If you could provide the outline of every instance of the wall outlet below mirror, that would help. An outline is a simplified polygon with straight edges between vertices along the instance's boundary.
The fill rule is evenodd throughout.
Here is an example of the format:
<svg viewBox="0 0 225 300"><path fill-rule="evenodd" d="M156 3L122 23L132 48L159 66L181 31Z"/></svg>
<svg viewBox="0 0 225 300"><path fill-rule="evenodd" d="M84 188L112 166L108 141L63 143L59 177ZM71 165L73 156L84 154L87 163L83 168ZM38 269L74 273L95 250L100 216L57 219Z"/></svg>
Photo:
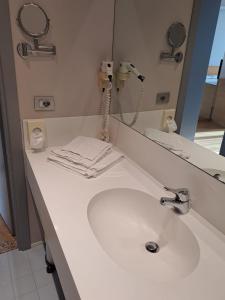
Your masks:
<svg viewBox="0 0 225 300"><path fill-rule="evenodd" d="M51 111L55 110L55 104L54 97L52 96L35 96L34 99L34 107L35 111Z"/></svg>
<svg viewBox="0 0 225 300"><path fill-rule="evenodd" d="M156 96L156 103L157 105L161 105L168 104L170 99L170 92L164 92L162 93L158 93Z"/></svg>

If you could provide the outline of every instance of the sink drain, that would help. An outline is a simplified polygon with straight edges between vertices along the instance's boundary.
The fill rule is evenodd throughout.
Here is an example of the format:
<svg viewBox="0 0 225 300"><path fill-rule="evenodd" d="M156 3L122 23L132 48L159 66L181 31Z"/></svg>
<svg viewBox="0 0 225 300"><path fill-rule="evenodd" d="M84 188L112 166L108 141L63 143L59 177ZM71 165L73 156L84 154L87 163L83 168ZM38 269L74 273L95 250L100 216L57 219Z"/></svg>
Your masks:
<svg viewBox="0 0 225 300"><path fill-rule="evenodd" d="M154 242L150 241L152 242L147 242L145 245L146 250L149 252L153 253L157 253L159 250L160 249L158 244Z"/></svg>

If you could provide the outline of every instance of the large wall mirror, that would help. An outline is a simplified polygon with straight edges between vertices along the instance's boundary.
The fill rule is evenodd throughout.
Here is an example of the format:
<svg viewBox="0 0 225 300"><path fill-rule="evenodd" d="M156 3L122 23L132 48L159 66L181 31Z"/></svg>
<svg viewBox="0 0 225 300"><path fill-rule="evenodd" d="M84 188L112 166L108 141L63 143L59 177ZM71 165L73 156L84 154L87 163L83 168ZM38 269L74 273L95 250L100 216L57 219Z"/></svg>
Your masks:
<svg viewBox="0 0 225 300"><path fill-rule="evenodd" d="M211 175L225 184L225 163L223 138L225 129L225 68L223 61L225 50L225 1L206 1L204 7L204 1L192 0L169 0L165 1L153 0L117 0L115 6L115 18L113 56L116 72L115 88L113 92L113 116L141 134ZM197 61L195 56L200 53L202 45L206 45ZM194 66L198 68L196 72L193 79ZM208 10L208 17L204 19L201 14L207 15ZM214 11L209 7L214 4Z"/></svg>

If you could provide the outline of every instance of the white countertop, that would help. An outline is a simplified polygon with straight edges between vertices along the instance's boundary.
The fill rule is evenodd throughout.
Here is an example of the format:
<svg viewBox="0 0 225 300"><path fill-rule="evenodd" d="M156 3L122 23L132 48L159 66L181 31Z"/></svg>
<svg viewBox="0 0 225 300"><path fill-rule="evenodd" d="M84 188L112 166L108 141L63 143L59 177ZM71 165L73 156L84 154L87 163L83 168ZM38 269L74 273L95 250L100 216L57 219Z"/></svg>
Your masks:
<svg viewBox="0 0 225 300"><path fill-rule="evenodd" d="M82 300L158 300L225 300L225 237L197 214L191 210L186 216L180 216L185 224L189 227L194 234L199 244L200 250L200 259L196 268L188 277L167 283L153 282L135 275L123 269L112 260L104 251L96 239L89 224L87 214L87 208L90 201L96 194L104 190L122 187L136 189L149 193L159 200L165 193L160 185L153 178L132 162L126 159L116 165L96 179L86 179L81 176L47 162L47 152L33 153L28 149L26 153L27 161L27 176L32 189L37 185L43 199L35 198L35 192L32 190L40 215L43 205L47 210L50 221L54 227L56 237L63 251L64 259L60 264L67 264L80 296ZM44 201L40 206L38 201ZM52 253L58 249L51 249Z"/></svg>

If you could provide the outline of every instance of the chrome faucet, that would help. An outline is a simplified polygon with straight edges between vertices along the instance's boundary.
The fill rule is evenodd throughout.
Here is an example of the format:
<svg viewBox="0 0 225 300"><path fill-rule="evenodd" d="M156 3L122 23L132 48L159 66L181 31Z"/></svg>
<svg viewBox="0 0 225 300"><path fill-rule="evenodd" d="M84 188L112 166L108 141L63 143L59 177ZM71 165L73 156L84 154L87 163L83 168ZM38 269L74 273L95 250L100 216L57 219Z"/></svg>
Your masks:
<svg viewBox="0 0 225 300"><path fill-rule="evenodd" d="M189 211L191 207L191 202L190 195L188 189L184 188L177 189L173 189L166 187L165 188L166 190L171 192L175 194L174 198L164 197L163 196L160 200L160 204L164 206L169 206L173 207L176 212L180 214L187 214Z"/></svg>

